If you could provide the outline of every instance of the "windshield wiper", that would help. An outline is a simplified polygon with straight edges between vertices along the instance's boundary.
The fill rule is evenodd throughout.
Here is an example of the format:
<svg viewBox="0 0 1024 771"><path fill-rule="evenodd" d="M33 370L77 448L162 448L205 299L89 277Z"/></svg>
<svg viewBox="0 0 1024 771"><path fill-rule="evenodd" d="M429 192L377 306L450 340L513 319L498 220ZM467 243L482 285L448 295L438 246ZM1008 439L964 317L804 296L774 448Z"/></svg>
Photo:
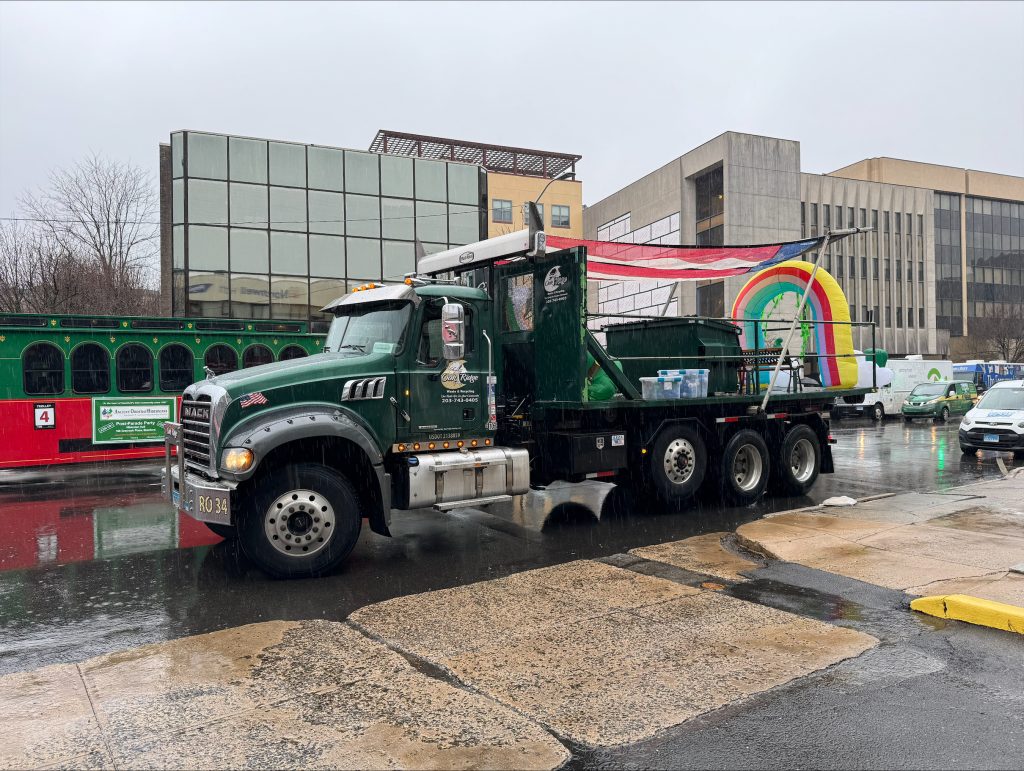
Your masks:
<svg viewBox="0 0 1024 771"><path fill-rule="evenodd" d="M365 352L365 344L359 344L349 343L339 346L338 351L351 348L351 349L355 349L361 352Z"/></svg>

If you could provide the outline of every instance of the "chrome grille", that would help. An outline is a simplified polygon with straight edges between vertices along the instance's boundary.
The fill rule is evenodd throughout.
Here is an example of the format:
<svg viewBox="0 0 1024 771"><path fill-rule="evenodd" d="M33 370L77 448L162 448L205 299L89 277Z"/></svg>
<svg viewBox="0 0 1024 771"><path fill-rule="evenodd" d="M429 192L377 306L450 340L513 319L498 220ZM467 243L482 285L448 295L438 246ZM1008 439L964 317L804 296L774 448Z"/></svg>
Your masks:
<svg viewBox="0 0 1024 771"><path fill-rule="evenodd" d="M181 406L181 420L183 431L183 453L186 465L205 473L209 472L210 468L212 403L209 396L201 395L195 399L183 396Z"/></svg>

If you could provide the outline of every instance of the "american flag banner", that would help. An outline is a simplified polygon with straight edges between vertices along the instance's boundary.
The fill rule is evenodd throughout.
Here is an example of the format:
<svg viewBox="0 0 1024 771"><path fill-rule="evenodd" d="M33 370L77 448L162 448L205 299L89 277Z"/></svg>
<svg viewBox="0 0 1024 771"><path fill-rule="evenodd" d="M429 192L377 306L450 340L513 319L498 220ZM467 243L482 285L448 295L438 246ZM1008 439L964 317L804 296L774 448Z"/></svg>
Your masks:
<svg viewBox="0 0 1024 771"><path fill-rule="evenodd" d="M244 409L253 406L268 404L268 399L260 392L254 392L242 396L240 400L240 407Z"/></svg>
<svg viewBox="0 0 1024 771"><path fill-rule="evenodd" d="M766 245L706 247L700 246L651 245L586 240L548 235L546 243L549 250L564 249L580 246L586 247L588 278L599 280L632 279L642 278L680 281L720 278L754 272L797 257L818 247L823 242L821 237L792 242Z"/></svg>

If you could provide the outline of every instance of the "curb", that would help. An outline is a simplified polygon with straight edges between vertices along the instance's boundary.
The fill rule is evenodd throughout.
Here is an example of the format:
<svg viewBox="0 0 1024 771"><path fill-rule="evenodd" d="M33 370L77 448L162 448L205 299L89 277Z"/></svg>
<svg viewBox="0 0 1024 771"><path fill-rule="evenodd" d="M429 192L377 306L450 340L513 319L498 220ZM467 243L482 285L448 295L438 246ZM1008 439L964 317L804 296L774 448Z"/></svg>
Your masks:
<svg viewBox="0 0 1024 771"><path fill-rule="evenodd" d="M965 595L955 594L948 595L920 597L910 603L911 609L930 615L1017 633L1024 634L1024 608Z"/></svg>

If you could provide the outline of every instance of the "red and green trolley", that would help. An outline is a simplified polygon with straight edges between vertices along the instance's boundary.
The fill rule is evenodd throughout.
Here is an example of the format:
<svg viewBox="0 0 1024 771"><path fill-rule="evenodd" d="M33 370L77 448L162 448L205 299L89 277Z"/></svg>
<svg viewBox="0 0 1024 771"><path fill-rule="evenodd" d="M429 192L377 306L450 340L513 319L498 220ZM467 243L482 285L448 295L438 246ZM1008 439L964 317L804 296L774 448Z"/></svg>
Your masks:
<svg viewBox="0 0 1024 771"><path fill-rule="evenodd" d="M191 383L205 378L208 369L216 374L305 356L321 351L324 336L311 331L309 323L292 321L137 317L127 318L18 314L1 314L0 319L0 469L86 462L155 458L163 455L162 421L176 419L181 392Z"/></svg>

